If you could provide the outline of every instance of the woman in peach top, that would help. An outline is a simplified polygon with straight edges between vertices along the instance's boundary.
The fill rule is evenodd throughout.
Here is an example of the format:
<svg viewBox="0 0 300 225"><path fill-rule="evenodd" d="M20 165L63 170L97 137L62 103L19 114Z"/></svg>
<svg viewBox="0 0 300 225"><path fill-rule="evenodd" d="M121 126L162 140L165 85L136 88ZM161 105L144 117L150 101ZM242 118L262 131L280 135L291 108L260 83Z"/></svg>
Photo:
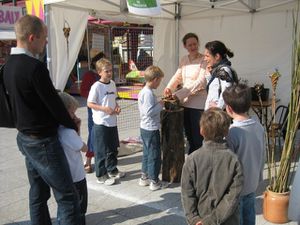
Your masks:
<svg viewBox="0 0 300 225"><path fill-rule="evenodd" d="M182 104L184 108L184 124L185 132L187 139L189 143L189 154L202 146L203 137L200 134L200 127L199 122L204 108L207 95L205 88L206 88L206 80L205 76L206 72L206 63L204 60L204 56L199 51L199 40L197 35L193 33L188 33L183 37L182 41L184 45L188 52L188 54L181 59L179 67L174 76L172 77L164 91L164 95L167 96L173 95L173 96L178 98ZM176 89L180 86L183 88Z"/></svg>

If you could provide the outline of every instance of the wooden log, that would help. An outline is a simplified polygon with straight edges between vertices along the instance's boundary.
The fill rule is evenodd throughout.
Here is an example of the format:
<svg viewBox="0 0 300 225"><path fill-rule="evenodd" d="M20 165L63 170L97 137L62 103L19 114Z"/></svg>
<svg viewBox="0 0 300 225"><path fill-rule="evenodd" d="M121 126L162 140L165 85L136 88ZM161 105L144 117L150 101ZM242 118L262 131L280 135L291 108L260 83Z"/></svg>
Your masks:
<svg viewBox="0 0 300 225"><path fill-rule="evenodd" d="M161 126L162 124L161 131L161 142L163 158L162 163L162 180L167 181L172 183L175 182L180 182L182 169L184 162L184 156L185 152L184 145L183 122L183 108L173 110L163 110L161 113Z"/></svg>

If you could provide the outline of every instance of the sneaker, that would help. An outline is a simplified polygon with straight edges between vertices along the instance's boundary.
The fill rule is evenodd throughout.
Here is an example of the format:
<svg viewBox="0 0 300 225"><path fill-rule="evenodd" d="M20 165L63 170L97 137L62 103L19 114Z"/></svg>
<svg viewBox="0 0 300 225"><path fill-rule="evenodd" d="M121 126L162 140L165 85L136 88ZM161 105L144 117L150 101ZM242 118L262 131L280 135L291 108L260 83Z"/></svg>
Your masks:
<svg viewBox="0 0 300 225"><path fill-rule="evenodd" d="M164 189L164 188L168 187L169 184L166 182L160 181L156 181L158 182L151 181L150 184L150 190L155 191L160 189Z"/></svg>
<svg viewBox="0 0 300 225"><path fill-rule="evenodd" d="M108 175L110 178L121 178L125 177L126 173L124 172L122 172L118 170L117 172L109 172Z"/></svg>
<svg viewBox="0 0 300 225"><path fill-rule="evenodd" d="M115 179L114 178L110 178L107 174L103 176L97 178L97 183L103 184L109 186L114 184L115 183Z"/></svg>
<svg viewBox="0 0 300 225"><path fill-rule="evenodd" d="M140 187L141 186L149 186L150 184L150 180L148 178L142 179L144 178L140 178L138 183Z"/></svg>

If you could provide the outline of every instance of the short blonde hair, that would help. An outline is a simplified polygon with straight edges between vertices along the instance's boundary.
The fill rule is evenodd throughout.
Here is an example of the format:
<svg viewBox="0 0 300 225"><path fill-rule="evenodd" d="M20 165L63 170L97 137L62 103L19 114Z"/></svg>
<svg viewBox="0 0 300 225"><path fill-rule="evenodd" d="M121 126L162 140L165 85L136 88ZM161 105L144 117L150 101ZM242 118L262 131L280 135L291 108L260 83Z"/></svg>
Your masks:
<svg viewBox="0 0 300 225"><path fill-rule="evenodd" d="M164 73L162 71L159 67L155 66L152 65L152 66L147 67L144 74L144 77L146 81L147 83L147 81L151 81L155 79L156 78L160 78L164 77Z"/></svg>
<svg viewBox="0 0 300 225"><path fill-rule="evenodd" d="M221 141L228 134L228 130L231 123L231 120L227 113L222 110L223 109L217 108L210 108L202 114L200 122L200 127L202 131L202 135L203 135L205 140L217 141Z"/></svg>
<svg viewBox="0 0 300 225"><path fill-rule="evenodd" d="M14 27L16 36L16 39L22 42L27 42L28 37L32 34L36 35L38 37L43 33L46 26L43 21L39 18L35 16L31 15L26 15L17 20Z"/></svg>
<svg viewBox="0 0 300 225"><path fill-rule="evenodd" d="M109 60L105 58L103 58L99 59L96 63L96 70L98 73L102 71L102 68L108 66L112 66L112 64Z"/></svg>
<svg viewBox="0 0 300 225"><path fill-rule="evenodd" d="M79 102L72 96L69 94L65 92L60 92L58 93L65 106L67 110L74 109L76 110L79 106Z"/></svg>

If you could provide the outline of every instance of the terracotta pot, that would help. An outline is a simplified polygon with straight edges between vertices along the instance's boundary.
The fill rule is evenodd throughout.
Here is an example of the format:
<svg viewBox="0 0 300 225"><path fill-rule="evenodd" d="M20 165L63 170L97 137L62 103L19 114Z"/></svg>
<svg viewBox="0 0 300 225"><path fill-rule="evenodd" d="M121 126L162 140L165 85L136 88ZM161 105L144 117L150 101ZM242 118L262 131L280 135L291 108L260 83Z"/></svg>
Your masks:
<svg viewBox="0 0 300 225"><path fill-rule="evenodd" d="M289 198L290 192L278 193L270 191L268 187L267 189L264 193L263 206L263 214L264 218L270 222L275 223L279 223L279 224L283 223L287 223L289 221L288 216L288 212Z"/></svg>

